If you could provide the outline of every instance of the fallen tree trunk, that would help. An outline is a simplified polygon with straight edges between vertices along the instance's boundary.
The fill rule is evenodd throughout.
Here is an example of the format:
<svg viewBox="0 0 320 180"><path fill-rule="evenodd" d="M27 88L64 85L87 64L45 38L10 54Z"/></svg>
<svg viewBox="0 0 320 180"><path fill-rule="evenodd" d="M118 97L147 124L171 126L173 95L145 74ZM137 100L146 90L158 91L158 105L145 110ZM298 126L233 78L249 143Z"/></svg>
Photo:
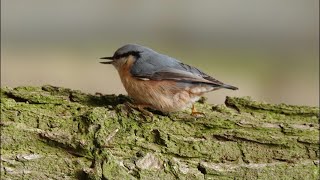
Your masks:
<svg viewBox="0 0 320 180"><path fill-rule="evenodd" d="M235 98L227 97L224 105L210 105L202 102L196 104L197 108L207 116L198 118L188 116L189 112L181 112L168 115L156 115L152 118L146 117L139 112L126 107L123 103L129 100L126 96L104 95L92 95L64 88L49 86L34 87L2 88L1 93L1 177L5 179L133 179L271 179L319 179L319 107L292 106L283 104L274 105L253 101L248 98Z"/></svg>

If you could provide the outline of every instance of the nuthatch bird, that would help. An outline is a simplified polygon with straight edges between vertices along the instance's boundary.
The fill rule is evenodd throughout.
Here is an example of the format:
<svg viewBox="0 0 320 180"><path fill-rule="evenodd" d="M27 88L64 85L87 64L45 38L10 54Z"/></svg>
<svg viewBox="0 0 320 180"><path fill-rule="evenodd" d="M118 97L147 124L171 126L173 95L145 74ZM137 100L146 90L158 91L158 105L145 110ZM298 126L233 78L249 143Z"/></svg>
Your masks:
<svg viewBox="0 0 320 180"><path fill-rule="evenodd" d="M181 62L171 57L159 53L149 48L134 44L127 44L116 51L112 57L104 57L100 59L112 60L105 62L100 62L103 64L112 64L117 70L120 76L120 78L128 94L134 101L137 108L142 111L145 111L144 108L151 108L165 113L179 111L192 106L192 115L199 114L203 114L196 111L193 104L205 93L223 88L234 90L239 88L225 84L208 75L196 68Z"/></svg>

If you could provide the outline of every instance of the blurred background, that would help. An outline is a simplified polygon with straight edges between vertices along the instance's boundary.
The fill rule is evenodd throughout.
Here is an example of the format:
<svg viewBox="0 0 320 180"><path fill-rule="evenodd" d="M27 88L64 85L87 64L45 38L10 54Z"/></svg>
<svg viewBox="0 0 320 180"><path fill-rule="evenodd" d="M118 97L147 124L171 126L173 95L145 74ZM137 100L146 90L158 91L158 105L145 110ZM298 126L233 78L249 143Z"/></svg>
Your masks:
<svg viewBox="0 0 320 180"><path fill-rule="evenodd" d="M237 86L240 90L236 91L222 90L206 94L210 103L223 103L225 96L251 96L255 99L273 103L287 103L299 105L306 105L319 106L319 0L265 0L261 1L251 0L208 0L152 1L62 0L47 1L41 0L2 0L1 5L1 86L43 85L48 84L82 90L89 93L99 92L103 93L126 94L116 71L112 66L99 64L99 57L112 55L116 49L127 43L135 43L147 46L161 53L166 54L198 68L221 81Z"/></svg>

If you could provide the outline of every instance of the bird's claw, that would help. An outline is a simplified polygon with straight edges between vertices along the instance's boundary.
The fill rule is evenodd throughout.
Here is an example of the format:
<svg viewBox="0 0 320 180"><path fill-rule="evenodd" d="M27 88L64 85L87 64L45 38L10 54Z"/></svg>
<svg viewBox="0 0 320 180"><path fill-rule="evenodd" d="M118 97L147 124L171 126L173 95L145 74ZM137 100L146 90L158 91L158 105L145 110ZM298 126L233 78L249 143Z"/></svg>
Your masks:
<svg viewBox="0 0 320 180"><path fill-rule="evenodd" d="M199 112L196 110L194 105L193 104L192 109L191 116L198 117L199 115L202 116L206 117L205 113Z"/></svg>
<svg viewBox="0 0 320 180"><path fill-rule="evenodd" d="M142 113L142 114L146 116L153 117L153 114L147 110L143 108L147 106L143 105L135 105L128 102L127 103L126 101L125 106L131 109L133 109L137 110Z"/></svg>
<svg viewBox="0 0 320 180"><path fill-rule="evenodd" d="M199 112L191 112L191 115L196 117L200 115L200 116L204 116L205 117L206 116L205 113Z"/></svg>

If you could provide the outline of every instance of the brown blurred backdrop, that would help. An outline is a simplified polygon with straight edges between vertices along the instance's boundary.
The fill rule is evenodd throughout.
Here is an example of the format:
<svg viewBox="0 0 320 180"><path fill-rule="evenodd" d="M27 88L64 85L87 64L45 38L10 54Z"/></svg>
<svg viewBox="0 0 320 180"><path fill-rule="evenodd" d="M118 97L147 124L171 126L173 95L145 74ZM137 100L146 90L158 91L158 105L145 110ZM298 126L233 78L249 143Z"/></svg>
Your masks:
<svg viewBox="0 0 320 180"><path fill-rule="evenodd" d="M195 66L222 81L240 87L238 91L221 90L207 94L210 103L222 103L226 95L233 96L251 96L255 99L275 103L284 103L319 106L319 0L265 0L261 1L251 0L207 0L193 1L189 0L171 1L153 1L59 0L50 1L38 0L2 0L1 7L1 86L40 85L49 84L77 89L91 93L99 92L104 93L126 94L116 71L113 67L99 64L99 57L112 55L117 48L127 43L136 43L146 46Z"/></svg>

